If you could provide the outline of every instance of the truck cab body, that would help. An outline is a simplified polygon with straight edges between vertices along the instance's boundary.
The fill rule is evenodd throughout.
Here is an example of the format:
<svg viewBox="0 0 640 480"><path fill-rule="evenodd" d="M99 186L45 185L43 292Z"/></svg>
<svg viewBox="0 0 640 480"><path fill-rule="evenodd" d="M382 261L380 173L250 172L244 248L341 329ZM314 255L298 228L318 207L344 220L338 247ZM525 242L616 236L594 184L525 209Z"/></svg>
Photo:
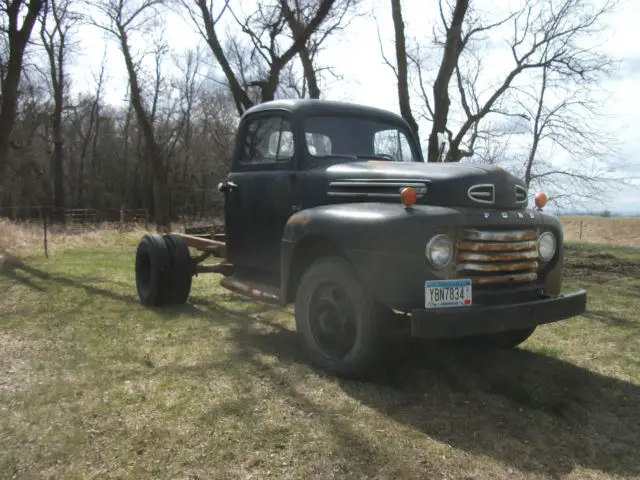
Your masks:
<svg viewBox="0 0 640 480"><path fill-rule="evenodd" d="M357 201L367 198L366 193L347 198L328 188L332 177L337 180L343 176L340 172L346 163L360 162L365 170L358 175L365 177L371 161L423 163L423 159L414 138L405 123L389 112L362 106L336 102L308 100L269 102L256 106L245 113L240 123L229 175L222 188L225 194L225 226L229 243L228 259L235 265L279 275L282 233L287 222L294 213L321 205Z"/></svg>
<svg viewBox="0 0 640 480"><path fill-rule="evenodd" d="M229 269L224 270L223 286L260 299L295 305L296 326L306 352L314 362L339 375L359 375L375 366L390 324L407 322L411 336L430 339L464 337L502 347L513 347L525 341L539 325L580 315L586 308L586 291L562 293L563 238L560 220L538 208L528 208L529 196L524 182L500 167L476 164L426 163L408 124L400 116L384 110L354 104L321 100L284 100L263 103L248 110L241 118L229 174L219 187L225 198L225 255Z"/></svg>

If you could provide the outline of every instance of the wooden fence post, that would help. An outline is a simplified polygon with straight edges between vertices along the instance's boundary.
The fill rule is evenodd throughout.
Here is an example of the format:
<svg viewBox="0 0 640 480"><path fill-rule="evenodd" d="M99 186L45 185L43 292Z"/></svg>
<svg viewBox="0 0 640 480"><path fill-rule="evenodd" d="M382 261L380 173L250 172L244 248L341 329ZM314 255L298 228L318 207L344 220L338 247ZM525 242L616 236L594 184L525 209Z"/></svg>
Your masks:
<svg viewBox="0 0 640 480"><path fill-rule="evenodd" d="M47 227L47 217L46 208L45 211L43 218L44 232L44 246L45 256L48 260L48 248Z"/></svg>
<svg viewBox="0 0 640 480"><path fill-rule="evenodd" d="M580 240L582 240L583 234L583 220L580 220L580 232L579 236Z"/></svg>

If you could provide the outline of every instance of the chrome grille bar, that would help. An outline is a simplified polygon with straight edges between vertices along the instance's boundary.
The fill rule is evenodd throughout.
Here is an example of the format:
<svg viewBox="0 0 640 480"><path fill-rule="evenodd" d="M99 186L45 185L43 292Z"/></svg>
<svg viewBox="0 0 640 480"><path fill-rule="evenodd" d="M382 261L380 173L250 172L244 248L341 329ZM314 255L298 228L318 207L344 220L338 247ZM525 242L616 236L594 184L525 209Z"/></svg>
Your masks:
<svg viewBox="0 0 640 480"><path fill-rule="evenodd" d="M473 283L477 285L489 285L534 282L537 278L538 263L537 258L537 234L535 230L490 230L462 229L459 233L456 247L456 269L458 278L471 278Z"/></svg>
<svg viewBox="0 0 640 480"><path fill-rule="evenodd" d="M517 251L515 252L502 252L496 253L492 252L488 253L475 253L459 252L457 256L458 260L487 262L508 261L533 259L537 259L537 253L534 251Z"/></svg>
<svg viewBox="0 0 640 480"><path fill-rule="evenodd" d="M506 242L526 240L533 240L537 239L537 235L535 231L531 230L496 231L480 230L468 229L460 230L459 238L469 240L492 241L501 241Z"/></svg>
<svg viewBox="0 0 640 480"><path fill-rule="evenodd" d="M465 262L458 264L457 269L459 271L463 270L481 272L507 272L537 269L537 262L526 262L504 263L480 263Z"/></svg>
<svg viewBox="0 0 640 480"><path fill-rule="evenodd" d="M507 251L513 251L532 250L536 248L536 241L504 242L500 242L490 243L484 242L458 241L458 250L494 252Z"/></svg>

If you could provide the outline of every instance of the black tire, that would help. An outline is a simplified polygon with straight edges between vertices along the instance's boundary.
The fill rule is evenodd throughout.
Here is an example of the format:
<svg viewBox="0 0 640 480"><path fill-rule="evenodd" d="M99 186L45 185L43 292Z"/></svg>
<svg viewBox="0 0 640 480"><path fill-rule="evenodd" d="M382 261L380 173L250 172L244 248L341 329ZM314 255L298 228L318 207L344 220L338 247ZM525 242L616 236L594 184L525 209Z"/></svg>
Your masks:
<svg viewBox="0 0 640 480"><path fill-rule="evenodd" d="M166 245L162 237L157 234L145 234L140 241L137 248L135 265L136 281L137 291L142 305L156 306L164 304L167 298L166 295L171 273L171 267L169 253Z"/></svg>
<svg viewBox="0 0 640 480"><path fill-rule="evenodd" d="M531 327L529 328L508 331L492 334L480 335L469 338L470 341L474 347L486 349L511 349L516 347L527 340L535 331L536 327Z"/></svg>
<svg viewBox="0 0 640 480"><path fill-rule="evenodd" d="M192 280L190 254L188 246L186 242L182 237L172 234L168 234L163 237L169 254L171 269L171 273L167 290L167 303L172 304L184 304L187 300L191 290Z"/></svg>
<svg viewBox="0 0 640 480"><path fill-rule="evenodd" d="M354 268L344 259L337 257L326 257L318 260L309 267L302 276L296 296L295 307L296 328L300 336L303 348L313 363L330 372L339 376L351 378L361 377L369 373L382 353L384 333L384 321L379 314L379 310L375 302L363 287ZM333 327L333 339L328 332Z"/></svg>

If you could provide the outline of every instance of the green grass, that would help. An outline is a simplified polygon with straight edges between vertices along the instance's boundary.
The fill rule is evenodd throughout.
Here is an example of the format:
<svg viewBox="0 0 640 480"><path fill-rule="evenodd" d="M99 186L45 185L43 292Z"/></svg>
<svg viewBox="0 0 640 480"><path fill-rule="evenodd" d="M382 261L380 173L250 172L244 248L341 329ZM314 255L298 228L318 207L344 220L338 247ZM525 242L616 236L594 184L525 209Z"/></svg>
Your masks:
<svg viewBox="0 0 640 480"><path fill-rule="evenodd" d="M273 478L284 479L395 478L640 478L640 250L570 245L567 253L568 275L564 289L586 288L590 293L587 315L541 328L517 351L474 354L440 346L421 351L416 346L389 358L389 368L369 382L343 382L309 366L298 347L291 311L253 303L218 287L218 275L197 277L188 306L157 310L140 307L135 290L132 245L114 240L99 248L70 248L57 250L48 261L34 256L23 266L0 264L0 478L149 478L196 479Z"/></svg>

